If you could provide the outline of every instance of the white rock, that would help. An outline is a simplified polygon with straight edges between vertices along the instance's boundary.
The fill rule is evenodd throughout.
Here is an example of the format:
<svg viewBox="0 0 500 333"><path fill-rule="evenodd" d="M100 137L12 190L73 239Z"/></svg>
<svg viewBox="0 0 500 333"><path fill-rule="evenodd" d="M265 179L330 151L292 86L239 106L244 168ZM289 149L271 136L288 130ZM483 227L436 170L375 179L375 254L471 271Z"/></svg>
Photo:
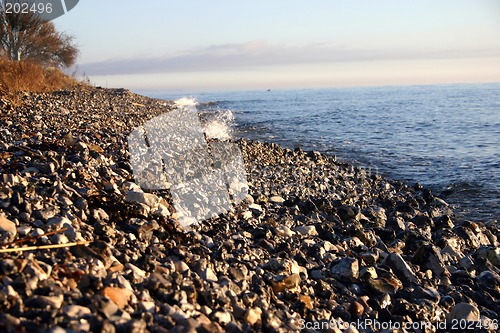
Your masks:
<svg viewBox="0 0 500 333"><path fill-rule="evenodd" d="M260 320L261 320L262 310L259 308L252 308L248 309L244 317L245 322L246 322L252 326Z"/></svg>
<svg viewBox="0 0 500 333"><path fill-rule="evenodd" d="M276 231L279 236L286 237L292 237L296 233L293 231L288 227L284 225L280 225L276 227Z"/></svg>
<svg viewBox="0 0 500 333"><path fill-rule="evenodd" d="M231 315L229 312L223 311L218 311L213 314L213 315L216 320L223 326L224 326L230 322L231 322Z"/></svg>
<svg viewBox="0 0 500 333"><path fill-rule="evenodd" d="M253 216L251 211L246 211L241 214L242 219L247 220L251 218Z"/></svg>
<svg viewBox="0 0 500 333"><path fill-rule="evenodd" d="M169 210L168 207L160 203L159 205L158 203L158 209L153 213L158 216L169 217L171 215Z"/></svg>
<svg viewBox="0 0 500 333"><path fill-rule="evenodd" d="M68 317L73 318L80 318L86 315L87 315L91 314L91 310L88 308L83 306L75 305L66 305L63 309L63 311Z"/></svg>
<svg viewBox="0 0 500 333"><path fill-rule="evenodd" d="M142 192L142 190L140 186L135 183L131 182L125 182L122 186L123 191L126 192L133 191L138 192Z"/></svg>
<svg viewBox="0 0 500 333"><path fill-rule="evenodd" d="M254 201L253 197L249 194L247 194L244 199L244 201L243 199L244 203L249 204L253 204L254 202Z"/></svg>
<svg viewBox="0 0 500 333"><path fill-rule="evenodd" d="M282 203L286 200L280 196L273 196L269 198L269 201L277 204L284 204Z"/></svg>
<svg viewBox="0 0 500 333"><path fill-rule="evenodd" d="M157 196L153 194L135 191L132 190L127 192L126 199L127 202L136 202L145 204L150 207L152 208L156 208L157 207L160 200Z"/></svg>
<svg viewBox="0 0 500 333"><path fill-rule="evenodd" d="M156 311L156 307L154 302L150 301L143 301L139 303L139 304L144 311L148 312L153 313Z"/></svg>
<svg viewBox="0 0 500 333"><path fill-rule="evenodd" d="M353 279L357 279L359 275L359 264L356 259L347 257L340 260L336 265L332 267L331 271L334 276L343 279L349 280Z"/></svg>
<svg viewBox="0 0 500 333"><path fill-rule="evenodd" d="M400 279L404 282L418 283L418 279L410 265L402 258L400 254L396 253L392 253L384 259L382 263L388 266L393 269L395 273L398 277Z"/></svg>
<svg viewBox="0 0 500 333"><path fill-rule="evenodd" d="M127 263L125 267L131 270L135 280L138 281L139 281L143 280L146 276L146 272L134 265L130 263Z"/></svg>
<svg viewBox="0 0 500 333"><path fill-rule="evenodd" d="M257 212L262 212L262 207L259 205L254 203L249 205L248 204L248 208L252 210L259 211Z"/></svg>
<svg viewBox="0 0 500 333"><path fill-rule="evenodd" d="M313 236L318 235L316 228L314 225L309 225L311 226L298 226L293 230L304 236Z"/></svg>
<svg viewBox="0 0 500 333"><path fill-rule="evenodd" d="M182 274L182 273L187 272L189 271L189 267L185 262L181 261L176 261L174 264L176 271Z"/></svg>
<svg viewBox="0 0 500 333"><path fill-rule="evenodd" d="M203 270L201 276L204 280L209 281L216 282L218 281L218 277L210 267L207 267L207 268Z"/></svg>
<svg viewBox="0 0 500 333"><path fill-rule="evenodd" d="M18 229L18 233L19 231L20 236L26 236L31 232L32 228L31 226L26 226L26 225L24 226L20 226Z"/></svg>

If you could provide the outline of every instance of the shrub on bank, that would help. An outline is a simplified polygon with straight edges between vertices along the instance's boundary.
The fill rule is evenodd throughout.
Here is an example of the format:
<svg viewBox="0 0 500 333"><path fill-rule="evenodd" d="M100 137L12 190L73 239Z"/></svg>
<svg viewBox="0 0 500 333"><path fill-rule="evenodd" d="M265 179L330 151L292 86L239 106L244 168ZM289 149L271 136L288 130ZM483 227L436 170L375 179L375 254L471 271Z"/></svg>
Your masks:
<svg viewBox="0 0 500 333"><path fill-rule="evenodd" d="M56 68L44 68L34 63L26 61L12 61L4 58L0 58L0 97L8 100L16 104L20 102L21 95L26 92L48 92L70 87L79 84L75 79L65 74L60 70Z"/></svg>

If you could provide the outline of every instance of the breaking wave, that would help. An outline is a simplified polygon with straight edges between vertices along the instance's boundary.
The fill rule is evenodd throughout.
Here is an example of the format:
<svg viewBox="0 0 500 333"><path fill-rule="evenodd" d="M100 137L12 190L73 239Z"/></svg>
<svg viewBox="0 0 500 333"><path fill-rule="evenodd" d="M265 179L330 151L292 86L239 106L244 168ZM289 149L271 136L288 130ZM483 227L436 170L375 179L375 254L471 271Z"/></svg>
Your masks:
<svg viewBox="0 0 500 333"><path fill-rule="evenodd" d="M202 127L207 139L230 140L233 138L233 131L235 124L235 118L233 112L228 109L224 109L212 108L217 105L219 102L205 103L200 104L195 98L183 97L175 101L176 107L195 107L198 113Z"/></svg>

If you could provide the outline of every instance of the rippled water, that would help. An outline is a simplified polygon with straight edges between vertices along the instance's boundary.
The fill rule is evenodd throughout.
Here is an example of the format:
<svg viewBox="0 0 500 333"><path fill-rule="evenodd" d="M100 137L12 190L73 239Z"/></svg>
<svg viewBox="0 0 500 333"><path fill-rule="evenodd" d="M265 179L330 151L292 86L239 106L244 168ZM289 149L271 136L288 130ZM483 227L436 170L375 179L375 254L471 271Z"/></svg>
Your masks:
<svg viewBox="0 0 500 333"><path fill-rule="evenodd" d="M424 86L274 91L257 91L222 93L206 93L194 94L204 112L222 112L232 111L237 125L237 134L242 137L275 142L290 148L301 147L329 153L397 179L423 183L442 196L468 218L485 220L498 219L500 191L500 84L480 84L476 85L446 85ZM166 94L162 97L169 99L179 97Z"/></svg>

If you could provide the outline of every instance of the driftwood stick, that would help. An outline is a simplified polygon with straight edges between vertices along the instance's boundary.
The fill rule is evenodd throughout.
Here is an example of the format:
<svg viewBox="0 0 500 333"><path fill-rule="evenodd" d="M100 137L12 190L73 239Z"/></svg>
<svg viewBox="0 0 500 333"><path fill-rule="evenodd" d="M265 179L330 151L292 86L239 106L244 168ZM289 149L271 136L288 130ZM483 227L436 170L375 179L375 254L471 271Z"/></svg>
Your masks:
<svg viewBox="0 0 500 333"><path fill-rule="evenodd" d="M66 231L67 229L68 228L63 228L61 229L56 230L40 235L36 236L32 236L19 239L15 241L3 244L0 245L2 247L9 246L17 244L26 242L33 241L44 236L48 236Z"/></svg>
<svg viewBox="0 0 500 333"><path fill-rule="evenodd" d="M37 246L21 247L2 249L0 249L0 253L17 252L27 251L38 250L54 249L59 248L70 247L84 245L91 243L91 241L82 241L80 242L74 242L63 244L57 244L45 245Z"/></svg>

